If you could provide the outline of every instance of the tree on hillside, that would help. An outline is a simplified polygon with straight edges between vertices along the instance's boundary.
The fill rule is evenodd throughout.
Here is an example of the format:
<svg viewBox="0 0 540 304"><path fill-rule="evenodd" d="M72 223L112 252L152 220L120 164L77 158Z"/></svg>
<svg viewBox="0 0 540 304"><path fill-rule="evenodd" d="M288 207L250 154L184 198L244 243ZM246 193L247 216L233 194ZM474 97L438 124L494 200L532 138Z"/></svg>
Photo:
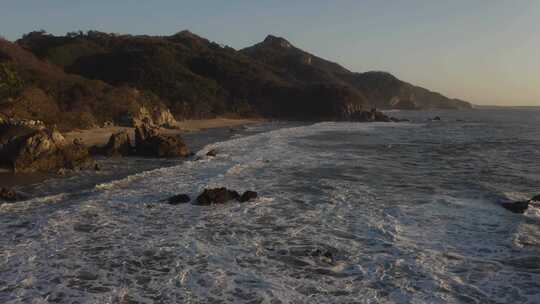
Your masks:
<svg viewBox="0 0 540 304"><path fill-rule="evenodd" d="M19 76L9 63L0 63L0 102L6 101L10 99L18 96L21 92L24 86L23 82Z"/></svg>

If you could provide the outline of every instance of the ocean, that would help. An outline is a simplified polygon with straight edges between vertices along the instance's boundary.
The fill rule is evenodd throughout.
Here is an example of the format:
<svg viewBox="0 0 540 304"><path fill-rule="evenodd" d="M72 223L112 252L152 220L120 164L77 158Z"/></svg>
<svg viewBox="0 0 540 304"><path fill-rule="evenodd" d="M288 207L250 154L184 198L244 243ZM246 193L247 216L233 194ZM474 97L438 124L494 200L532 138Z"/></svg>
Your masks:
<svg viewBox="0 0 540 304"><path fill-rule="evenodd" d="M185 139L198 151L196 157L187 161L136 159L102 161L103 172L50 180L20 188L34 198L27 201L0 206L0 303L435 303L540 303L540 205L533 206L523 215L513 214L500 206L501 202L527 199L540 193L540 108L482 108L469 111L391 111L389 115L412 120L404 123L369 123L323 122L311 124L274 123L252 126L236 133L200 133ZM203 207L189 204L172 206L162 201L173 195L186 192L194 199L203 189L223 186L237 191L254 190L260 194L256 201ZM213 148L219 153L214 158L205 156ZM441 121L429 120L440 115Z"/></svg>

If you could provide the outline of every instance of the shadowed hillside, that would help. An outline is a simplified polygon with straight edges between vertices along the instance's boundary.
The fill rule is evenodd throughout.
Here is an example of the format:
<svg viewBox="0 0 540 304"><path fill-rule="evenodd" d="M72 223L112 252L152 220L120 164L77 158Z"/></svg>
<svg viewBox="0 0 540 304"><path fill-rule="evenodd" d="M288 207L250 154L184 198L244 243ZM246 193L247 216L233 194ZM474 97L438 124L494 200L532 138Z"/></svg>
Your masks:
<svg viewBox="0 0 540 304"><path fill-rule="evenodd" d="M48 123L55 123L66 127L87 127L107 121L116 121L123 113L136 111L142 105L158 105L168 107L176 118L205 118L223 115L250 116L258 115L287 119L348 119L353 113L372 108L469 108L470 104L448 98L401 81L388 73L378 72L354 73L336 64L302 51L283 38L268 36L263 42L240 51L211 42L188 31L165 37L120 35L92 31L72 33L60 37L41 32L31 32L14 44L2 40L0 58L5 76L3 87L11 87L2 95L2 114L26 118L41 119Z"/></svg>
<svg viewBox="0 0 540 304"><path fill-rule="evenodd" d="M161 103L157 97L126 86L114 87L98 80L91 80L75 75L66 74L61 68L38 59L31 53L12 43L5 40L0 40L0 115L5 118L12 118L41 120L50 125L56 125L62 129L87 128L109 121L115 120L120 116L131 111L136 111L141 105Z"/></svg>
<svg viewBox="0 0 540 304"><path fill-rule="evenodd" d="M155 94L163 100L178 118L199 118L225 114L250 115L262 115L272 117L302 119L341 118L344 109L352 109L369 108L367 101L360 92L355 91L335 81L313 83L292 81L281 74L279 68L254 59L229 47L217 45L186 30L171 36L162 37L118 35L95 32L72 34L62 37L57 37L39 32L27 34L18 43L41 58L64 68L66 72L104 81L112 85L129 85Z"/></svg>
<svg viewBox="0 0 540 304"><path fill-rule="evenodd" d="M420 109L439 108L454 109L471 108L470 104L463 101L448 98L438 93L432 92L426 89L409 84L398 79L389 73L379 72L354 73L335 63L320 58L295 47L285 39L269 35L263 42L242 50L241 52L255 59L263 62L275 68L281 76L295 83L338 83L357 91L364 95L371 106L384 109L397 108L416 108Z"/></svg>

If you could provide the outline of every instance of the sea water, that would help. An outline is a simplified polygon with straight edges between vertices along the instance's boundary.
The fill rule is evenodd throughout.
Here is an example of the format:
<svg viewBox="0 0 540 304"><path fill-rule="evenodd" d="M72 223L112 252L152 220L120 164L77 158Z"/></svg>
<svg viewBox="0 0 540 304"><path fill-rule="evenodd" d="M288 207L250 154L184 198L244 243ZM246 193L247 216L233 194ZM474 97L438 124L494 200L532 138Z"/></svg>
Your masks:
<svg viewBox="0 0 540 304"><path fill-rule="evenodd" d="M477 109L472 111L394 112L388 114L413 121L400 123L368 123L324 122L306 125L252 126L250 133L202 146L195 157L185 162L165 163L158 168L107 180L79 176L56 186L46 182L28 189L45 194L23 202L0 205L0 303L489 303L540 303L540 205L533 206L523 215L513 214L499 206L502 202L526 199L540 193L540 109ZM200 207L189 204L172 206L161 201L183 192L195 199L204 188L225 187L239 191L254 190L260 194L253 202ZM217 157L205 156L209 150L217 150ZM151 162L156 160L137 159L130 162ZM429 120L440 115L441 121Z"/></svg>

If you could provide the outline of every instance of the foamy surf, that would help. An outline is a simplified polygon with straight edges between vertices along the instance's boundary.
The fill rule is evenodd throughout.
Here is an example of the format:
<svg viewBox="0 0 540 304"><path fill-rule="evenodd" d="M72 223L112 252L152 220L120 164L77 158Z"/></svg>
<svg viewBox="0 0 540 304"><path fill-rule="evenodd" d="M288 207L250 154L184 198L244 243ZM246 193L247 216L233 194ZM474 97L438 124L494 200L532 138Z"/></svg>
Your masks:
<svg viewBox="0 0 540 304"><path fill-rule="evenodd" d="M201 148L194 159L170 167L147 171L97 186L83 195L64 197L62 207L52 204L22 212L2 209L0 267L2 280L9 289L0 290L2 302L31 301L102 302L126 301L176 303L201 302L252 303L536 303L540 295L536 256L540 255L539 217L535 206L522 216L509 213L498 205L497 200L530 197L539 177L537 136L540 128L527 129L531 137L516 138L514 129L501 131L500 121L491 122L481 115L465 119L483 121L480 126L458 124L449 112L447 121L439 124L381 123L365 124L329 122L283 129L212 143ZM186 193L193 199L205 188L222 186L240 191L255 190L261 195L253 202L201 207L190 204L171 206L161 201L172 195ZM205 156L211 150L217 150L217 157ZM515 155L521 151L530 151L520 158ZM486 133L486 124L496 131Z"/></svg>

